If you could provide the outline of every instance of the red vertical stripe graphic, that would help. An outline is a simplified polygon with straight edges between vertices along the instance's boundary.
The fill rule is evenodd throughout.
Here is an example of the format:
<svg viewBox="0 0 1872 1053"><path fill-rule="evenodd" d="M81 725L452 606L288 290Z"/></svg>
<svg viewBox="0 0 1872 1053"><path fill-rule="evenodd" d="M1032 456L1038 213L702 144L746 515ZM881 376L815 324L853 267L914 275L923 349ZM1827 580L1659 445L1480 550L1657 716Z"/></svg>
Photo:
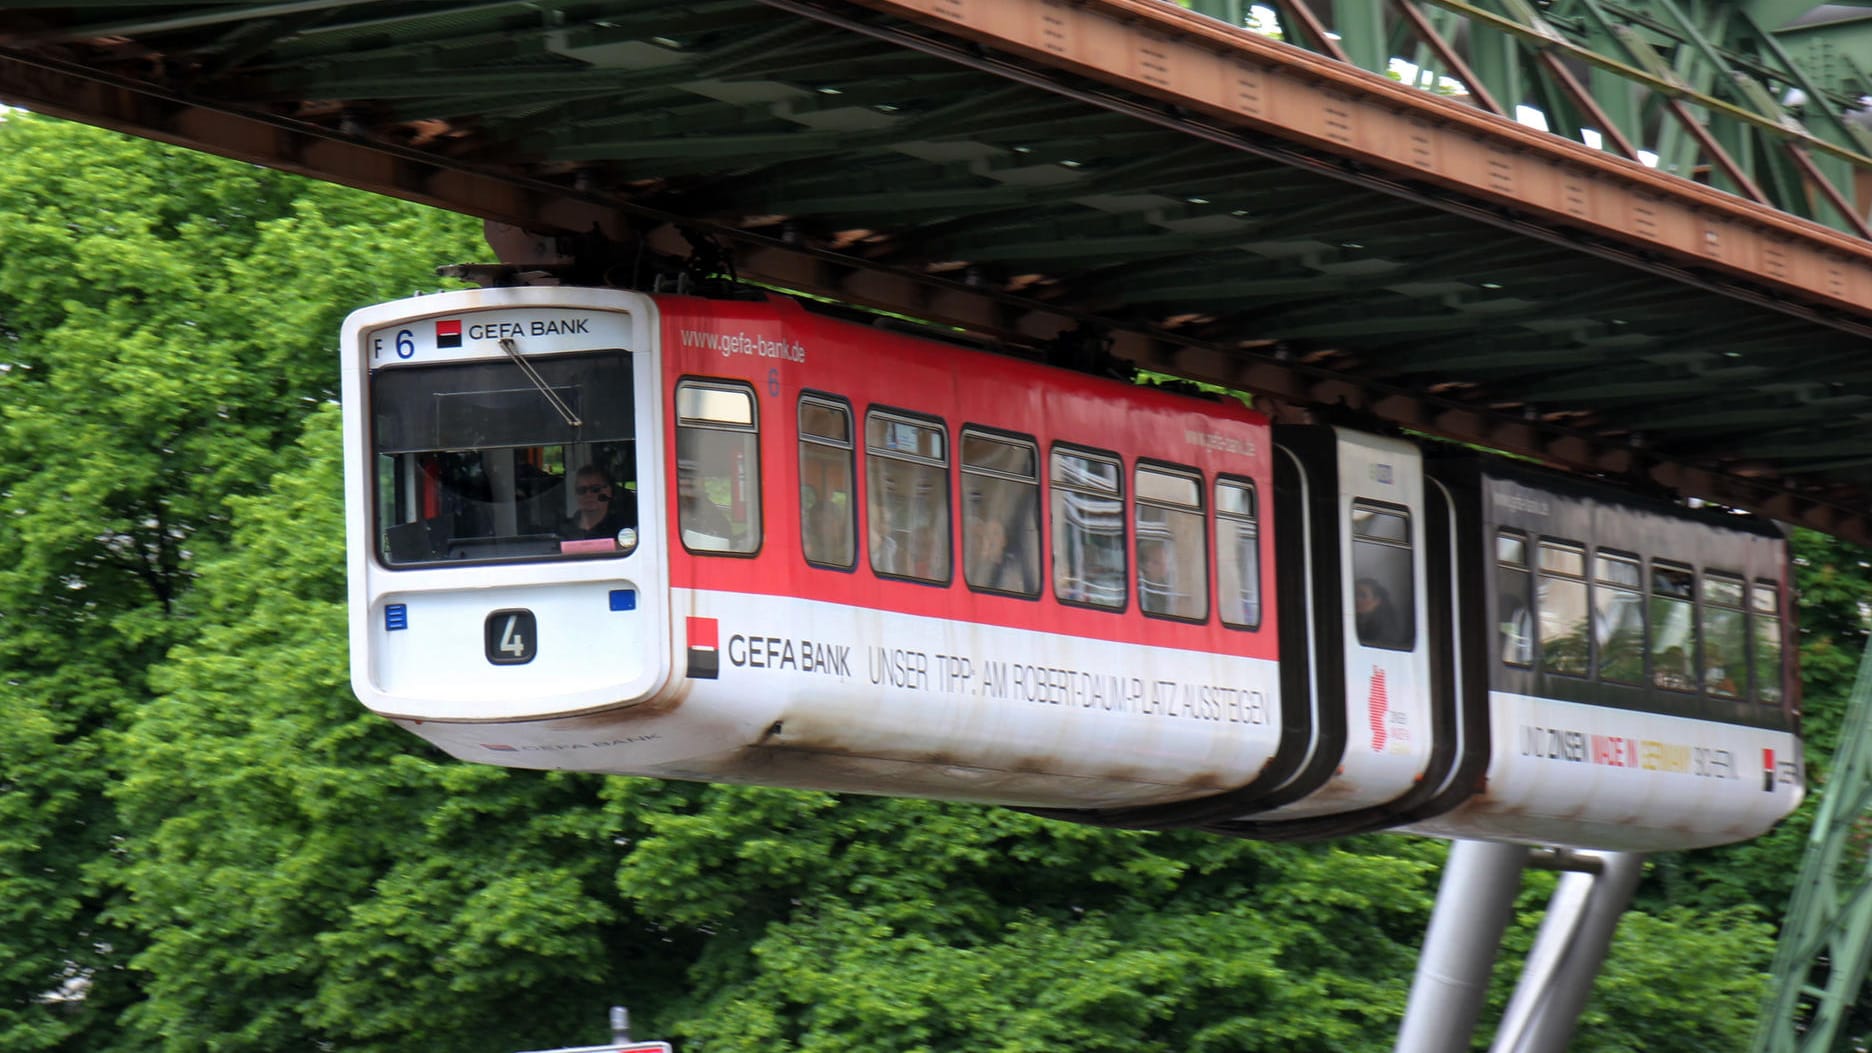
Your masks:
<svg viewBox="0 0 1872 1053"><path fill-rule="evenodd" d="M1371 677L1368 700L1368 708L1372 739L1372 748L1374 752L1382 752L1387 741L1386 718L1388 711L1388 693L1385 674L1382 668L1374 668Z"/></svg>
<svg viewBox="0 0 1872 1053"><path fill-rule="evenodd" d="M686 629L688 640L688 677L703 679L715 679L719 677L720 665L720 656L718 648L719 630L717 619L691 616L686 618Z"/></svg>

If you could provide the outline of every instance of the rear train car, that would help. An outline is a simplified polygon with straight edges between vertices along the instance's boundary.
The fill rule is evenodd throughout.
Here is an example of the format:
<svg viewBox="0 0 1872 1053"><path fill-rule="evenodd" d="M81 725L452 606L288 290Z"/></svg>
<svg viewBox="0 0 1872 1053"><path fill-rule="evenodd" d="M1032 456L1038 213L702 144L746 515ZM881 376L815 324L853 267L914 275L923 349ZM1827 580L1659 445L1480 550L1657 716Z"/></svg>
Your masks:
<svg viewBox="0 0 1872 1053"><path fill-rule="evenodd" d="M1284 744L1256 781L1236 790L1147 809L1054 814L1123 826L1195 825L1218 833L1267 840L1319 839L1389 829L1452 837L1643 852L1700 847L1757 837L1800 804L1805 782L1800 752L1791 573L1787 543L1777 526L1755 517L1679 506L1475 452L1326 426L1275 427L1274 501Z"/></svg>
<svg viewBox="0 0 1872 1053"><path fill-rule="evenodd" d="M1468 756L1462 767L1483 773L1460 803L1409 828L1423 833L1637 851L1679 849L1743 840L1759 835L1798 806L1804 790L1791 564L1786 539L1776 525L1752 516L1681 506L1475 454L1451 452L1432 459L1429 476L1453 509L1455 573L1448 578L1457 606L1461 698Z"/></svg>

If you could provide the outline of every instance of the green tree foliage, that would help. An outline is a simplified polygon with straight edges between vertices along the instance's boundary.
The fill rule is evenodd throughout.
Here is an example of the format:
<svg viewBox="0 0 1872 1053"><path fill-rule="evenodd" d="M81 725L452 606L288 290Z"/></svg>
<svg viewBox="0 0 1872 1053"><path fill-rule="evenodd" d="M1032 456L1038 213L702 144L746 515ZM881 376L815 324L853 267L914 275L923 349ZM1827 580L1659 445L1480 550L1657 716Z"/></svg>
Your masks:
<svg viewBox="0 0 1872 1053"><path fill-rule="evenodd" d="M1637 1053L1662 1048L1689 1050L1739 1050L1747 1047L1767 984L1767 969L1772 956L1774 928L1747 906L1710 911L1675 906L1659 912L1633 911L1622 920L1606 965L1595 986L1572 1048L1580 1053Z"/></svg>
<svg viewBox="0 0 1872 1053"><path fill-rule="evenodd" d="M1804 728L1822 766L1830 758L1868 636L1868 602L1872 602L1872 554L1860 546L1804 529L1796 531L1796 577L1799 593L1798 619L1802 630L1802 663Z"/></svg>
<svg viewBox="0 0 1872 1053"><path fill-rule="evenodd" d="M342 576L341 459L336 409L328 406L308 423L298 467L280 476L266 496L235 500L236 544L205 568L197 604L222 615L174 652L155 678L161 697L141 707L117 745L127 774L115 791L130 835L118 877L133 894L114 917L140 934L142 950L130 963L146 990L125 1019L140 1048L170 1050L290 1050L515 1049L607 998L606 981L644 965L640 950L656 943L626 929L611 884L612 834L593 779L470 767L432 755L411 738L363 712L348 690Z"/></svg>
<svg viewBox="0 0 1872 1053"><path fill-rule="evenodd" d="M126 831L104 790L127 775L110 739L151 697L147 669L200 620L189 598L199 563L228 542L230 503L299 457L293 442L308 411L335 394L335 332L344 312L360 302L431 285L438 251L471 252L472 227L455 217L15 111L0 120L0 561L0 954L0 1045L12 1050L105 1049L116 1014L141 1000L138 977L125 966L148 937L122 921L114 875Z"/></svg>
<svg viewBox="0 0 1872 1053"><path fill-rule="evenodd" d="M1709 910L1680 906L1632 909L1623 916L1569 1048L1570 1053L1631 1053L1667 1050L1689 1052L1747 1049L1766 986L1776 933L1752 905ZM1504 1010L1558 880L1553 873L1532 872L1524 876L1517 922L1507 933L1491 990L1491 1019Z"/></svg>
<svg viewBox="0 0 1872 1053"><path fill-rule="evenodd" d="M1425 842L1371 841L1348 846L1280 847L1191 835L1144 835L1070 826L1003 810L929 802L870 800L720 787L697 790L619 779L609 792L632 840L619 872L619 890L653 921L706 940L689 973L691 992L659 1017L667 1030L711 1050L1109 1050L1149 1048L1208 1050L1330 1050L1387 1048L1402 1006L1416 941L1427 919L1441 847Z"/></svg>
<svg viewBox="0 0 1872 1053"><path fill-rule="evenodd" d="M629 1002L639 1032L697 1051L1385 1051L1395 1035L1445 851L1441 843L1397 836L1307 847L1092 829L979 806L489 769L451 761L358 707L347 686L335 337L346 310L430 285L433 263L485 255L460 219L17 113L0 124L0 531L0 1048L23 1051L505 1051L598 1041L605 1004ZM1797 834L1751 846L1662 859L1621 931L1574 1048L1594 1051L1735 1048L1754 1009ZM1848 546L1802 537L1811 715L1844 692L1863 636L1864 559ZM1507 944L1508 966L1527 948L1552 876L1532 876Z"/></svg>

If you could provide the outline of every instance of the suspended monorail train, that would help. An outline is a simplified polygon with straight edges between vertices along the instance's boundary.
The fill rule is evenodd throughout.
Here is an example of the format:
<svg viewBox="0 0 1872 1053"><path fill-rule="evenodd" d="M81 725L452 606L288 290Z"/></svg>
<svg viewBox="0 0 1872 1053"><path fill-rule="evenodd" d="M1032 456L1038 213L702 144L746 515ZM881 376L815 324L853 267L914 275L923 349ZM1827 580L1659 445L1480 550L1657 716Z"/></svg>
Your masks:
<svg viewBox="0 0 1872 1053"><path fill-rule="evenodd" d="M1192 827L1273 840L1385 830L1643 852L1723 843L1757 836L1798 805L1803 790L1788 545L1772 522L1639 496L1487 455L1333 426L1276 426L1242 406L1091 376L815 313L786 298L709 298L573 288L500 288L425 296L361 309L345 323L343 361L352 686L367 706L459 758L501 765L970 800L1128 828Z"/></svg>

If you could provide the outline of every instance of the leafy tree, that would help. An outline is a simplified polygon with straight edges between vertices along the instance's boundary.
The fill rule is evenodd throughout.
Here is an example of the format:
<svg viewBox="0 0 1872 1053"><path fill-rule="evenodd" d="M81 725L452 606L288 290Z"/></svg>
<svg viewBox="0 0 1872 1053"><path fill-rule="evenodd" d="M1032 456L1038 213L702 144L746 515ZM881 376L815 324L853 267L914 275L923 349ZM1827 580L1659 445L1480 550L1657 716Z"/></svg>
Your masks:
<svg viewBox="0 0 1872 1053"><path fill-rule="evenodd" d="M196 604L220 615L158 670L159 698L142 706L118 745L127 775L115 793L131 831L120 878L135 895L114 916L141 934L144 948L129 964L145 981L145 997L125 1018L140 1048L187 1050L517 1049L609 996L602 986L658 942L626 930L610 887L613 831L597 800L598 779L461 765L432 751L358 707L346 677L342 513L338 413L329 405L308 423L299 466L279 475L267 494L233 501L236 544L205 567Z"/></svg>
<svg viewBox="0 0 1872 1053"><path fill-rule="evenodd" d="M705 942L688 975L692 993L656 1018L666 1029L709 1050L997 1049L1001 1050L1210 1049L1347 1049L1386 1046L1401 1009L1413 944L1427 916L1440 845L1374 840L1349 848L1274 846L1202 836L1121 833L1055 823L1004 810L922 801L872 800L722 787L695 790L620 779L610 789L632 846L619 871L620 890L650 919Z"/></svg>
<svg viewBox="0 0 1872 1053"><path fill-rule="evenodd" d="M1752 905L1711 911L1684 906L1657 909L1633 909L1623 916L1568 1049L1574 1053L1631 1053L1638 1050L1690 1053L1747 1048L1767 980L1766 969L1773 954L1774 930ZM1477 1037L1493 1040L1490 1031L1505 1010L1559 878L1551 872L1529 872L1524 876L1516 920L1504 937L1501 961L1493 973L1487 1014Z"/></svg>
<svg viewBox="0 0 1872 1053"><path fill-rule="evenodd" d="M10 1050L503 1051L591 1040L605 1003L631 1003L640 1031L698 1050L1388 1050L1401 1013L1445 850L1429 840L1382 836L1317 847L1091 829L978 806L502 770L456 763L360 710L346 685L335 335L346 309L429 285L432 263L482 254L460 219L37 117L11 115L0 130L0 574L0 1044ZM1785 831L1754 845L1663 858L1622 929L1575 1046L1581 1050L1728 1048L1746 1029L1800 836ZM1828 538L1801 538L1810 728L1825 737L1864 643L1865 556ZM1529 944L1552 876L1532 876L1506 965Z"/></svg>
<svg viewBox="0 0 1872 1053"><path fill-rule="evenodd" d="M1606 964L1582 1017L1573 1050L1583 1053L1635 1053L1659 1049L1695 1050L1746 1049L1767 984L1767 969L1773 954L1774 928L1746 905L1712 912L1676 906L1657 913L1633 911L1622 920Z"/></svg>
<svg viewBox="0 0 1872 1053"><path fill-rule="evenodd" d="M0 827L0 1043L12 1050L112 1048L117 1013L141 998L138 979L124 964L145 944L145 934L123 924L114 882L125 830L104 789L124 775L110 737L152 696L145 671L194 624L191 590L200 561L227 544L230 500L255 491L296 456L292 440L306 414L335 393L335 332L348 306L429 283L437 251L469 252L473 232L454 217L248 166L15 111L0 120L0 451Z"/></svg>

